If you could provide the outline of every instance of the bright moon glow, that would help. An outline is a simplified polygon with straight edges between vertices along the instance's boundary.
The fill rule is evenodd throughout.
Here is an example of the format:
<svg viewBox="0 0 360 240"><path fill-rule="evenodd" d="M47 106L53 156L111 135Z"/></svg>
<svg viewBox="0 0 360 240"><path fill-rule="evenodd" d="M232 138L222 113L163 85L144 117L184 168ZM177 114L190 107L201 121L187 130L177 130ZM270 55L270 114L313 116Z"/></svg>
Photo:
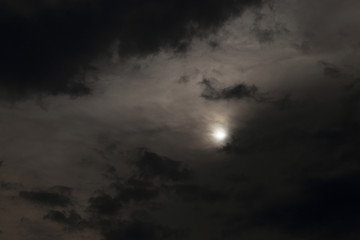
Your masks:
<svg viewBox="0 0 360 240"><path fill-rule="evenodd" d="M213 134L214 139L216 139L218 141L222 141L227 137L227 133L225 129L223 128L219 128L221 127L217 128L214 130L212 136Z"/></svg>

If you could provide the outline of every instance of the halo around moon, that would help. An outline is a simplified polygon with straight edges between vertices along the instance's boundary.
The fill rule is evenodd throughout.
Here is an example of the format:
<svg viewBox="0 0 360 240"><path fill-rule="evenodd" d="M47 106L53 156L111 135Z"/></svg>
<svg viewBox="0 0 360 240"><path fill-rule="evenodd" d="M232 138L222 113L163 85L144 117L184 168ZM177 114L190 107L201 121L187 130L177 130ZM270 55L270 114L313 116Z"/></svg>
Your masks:
<svg viewBox="0 0 360 240"><path fill-rule="evenodd" d="M227 138L228 134L225 128L221 127L217 127L213 130L212 135L213 139L219 142L223 141Z"/></svg>

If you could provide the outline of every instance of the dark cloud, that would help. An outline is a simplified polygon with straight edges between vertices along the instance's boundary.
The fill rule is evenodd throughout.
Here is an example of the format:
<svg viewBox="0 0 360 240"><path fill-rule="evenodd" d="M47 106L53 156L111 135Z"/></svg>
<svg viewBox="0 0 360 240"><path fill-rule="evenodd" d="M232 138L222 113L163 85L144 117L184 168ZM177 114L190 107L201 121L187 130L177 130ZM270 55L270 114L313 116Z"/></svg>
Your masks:
<svg viewBox="0 0 360 240"><path fill-rule="evenodd" d="M182 239L182 234L178 231L159 225L152 223L140 221L131 221L133 222L125 221L120 221L106 222L106 221L102 223L103 226L101 231L103 236L105 240L115 240L119 239L136 240L150 240L173 239Z"/></svg>
<svg viewBox="0 0 360 240"><path fill-rule="evenodd" d="M360 199L360 195L358 190L360 183L359 175L349 175L326 180L316 180L308 181L303 184L303 190L298 197L282 204L278 206L271 206L260 214L255 217L256 224L280 227L289 232L308 235L321 233L325 238L337 239L343 235L352 232L358 232L358 225L360 221L360 207L358 203Z"/></svg>
<svg viewBox="0 0 360 240"><path fill-rule="evenodd" d="M294 101L288 96L273 103L270 108L276 107L276 110L266 110L258 115L257 119L253 119L248 123L247 127L234 133L232 137L229 141L222 149L227 152L235 152L242 153L269 150L274 151L286 149L297 146L303 151L311 151L307 154L314 156L310 152L314 150L314 146L317 146L316 152L326 155L336 149L331 147L347 146L346 151L353 151L357 152L355 145L359 140L358 134L359 130L359 115L357 110L360 102L359 93L359 89L355 89L341 88L340 96L337 96L333 103L316 100L316 98L310 98L306 100ZM285 125L278 125L283 121L289 122ZM262 134L256 134L259 130ZM329 92L328 94L334 94Z"/></svg>
<svg viewBox="0 0 360 240"><path fill-rule="evenodd" d="M303 104L304 103L295 102L292 100L292 96L289 94L288 94L284 96L272 101L273 106L277 107L278 109L283 110L288 109L294 106L295 105Z"/></svg>
<svg viewBox="0 0 360 240"><path fill-rule="evenodd" d="M59 193L56 191L50 190L46 190L48 191L20 191L19 196L25 199L34 203L42 205L53 206L66 207L72 204L69 194L65 193Z"/></svg>
<svg viewBox="0 0 360 240"><path fill-rule="evenodd" d="M12 182L8 182L4 180L0 180L0 189L5 190L11 190L16 189L21 187L21 184L19 183Z"/></svg>
<svg viewBox="0 0 360 240"><path fill-rule="evenodd" d="M54 186L48 189L49 192L56 193L60 195L71 196L73 189L69 187L65 186L57 185L58 186Z"/></svg>
<svg viewBox="0 0 360 240"><path fill-rule="evenodd" d="M273 43L276 37L282 35L289 33L289 31L286 27L285 24L277 20L275 8L273 1L269 1L264 7L255 11L255 17L253 25L250 31L260 43Z"/></svg>
<svg viewBox="0 0 360 240"><path fill-rule="evenodd" d="M145 150L141 154L140 158L135 164L138 170L139 176L145 179L149 179L157 177L167 180L177 181L186 179L189 175L188 169L184 168L181 162L170 159L166 157L161 156L155 153Z"/></svg>
<svg viewBox="0 0 360 240"><path fill-rule="evenodd" d="M338 67L333 64L327 62L321 61L319 63L323 68L323 72L326 77L334 78L338 78L341 77L342 73L342 69Z"/></svg>
<svg viewBox="0 0 360 240"><path fill-rule="evenodd" d="M258 91L257 87L253 86L248 86L243 84L239 84L239 85L234 86L223 89L220 94L220 98L225 99L237 99L248 98L252 98L256 100L258 99L256 94Z"/></svg>
<svg viewBox="0 0 360 240"><path fill-rule="evenodd" d="M219 49L220 48L220 44L219 41L213 40L209 40L208 43L209 47L213 50Z"/></svg>
<svg viewBox="0 0 360 240"><path fill-rule="evenodd" d="M159 195L159 189L150 182L138 179L134 178L136 177L132 177L122 184L117 183L112 185L117 189L118 193L117 197L120 201L127 202L131 201L140 202L147 201L151 200L155 198Z"/></svg>
<svg viewBox="0 0 360 240"><path fill-rule="evenodd" d="M160 185L153 183L158 179L164 183L180 181L187 179L189 176L189 172L187 168L184 168L180 162L156 154L145 149L141 149L138 153L138 157L135 162L130 163L136 167L135 172L126 179L121 178L117 172L117 169L113 166L109 166L104 176L108 179L112 181L109 185L112 190L115 190L115 193L111 195L102 191L96 192L94 197L90 197L88 210L100 216L103 215L116 215L123 206L130 203L145 203L156 199L162 190Z"/></svg>
<svg viewBox="0 0 360 240"><path fill-rule="evenodd" d="M351 90L356 88L360 82L360 79L356 78L357 79L354 79L350 82L352 83L347 84L345 87L345 88L347 91L351 91Z"/></svg>
<svg viewBox="0 0 360 240"><path fill-rule="evenodd" d="M204 86L204 89L201 95L201 97L206 98L204 99L212 100L219 99L220 97L219 89L218 91L213 85L218 82L216 79L204 79L199 83Z"/></svg>
<svg viewBox="0 0 360 240"><path fill-rule="evenodd" d="M205 78L199 83L205 87L201 95L201 97L202 97L208 100L229 100L233 99L237 100L244 99L252 99L256 101L265 101L265 98L258 92L258 88L254 85L250 86L243 84L239 84L229 87L227 87L222 89L216 86L217 84L218 86L218 81L215 79L207 79Z"/></svg>
<svg viewBox="0 0 360 240"><path fill-rule="evenodd" d="M189 175L188 170L183 167L181 163L161 156L148 150L142 149L137 151L138 155L136 160L129 162L130 166L135 167L135 171L126 178L120 177L117 168L110 165L103 176L110 181L109 186L94 192L93 196L89 198L87 207L86 208L87 218L83 218L75 210L65 211L51 210L43 218L55 222L63 226L66 231L75 231L90 229L100 232L104 239L108 240L117 239L179 239L183 236L182 232L166 226L166 222L162 224L155 224L148 213L153 210L153 204L157 203L157 209L167 202L156 198L162 193L163 197L169 193L163 185L172 186L174 182L179 182L188 179ZM50 189L57 197L56 201L51 198L51 202L48 198L53 196L47 192L35 193L20 193L28 199L42 204L63 206L62 201L58 197L70 194L72 189L62 186L55 186ZM219 199L217 192L209 191L202 191L201 196L215 201ZM116 145L111 145L114 147L106 147L103 153L116 151ZM127 212L130 218L123 218L123 212Z"/></svg>
<svg viewBox="0 0 360 240"><path fill-rule="evenodd" d="M203 37L215 31L227 20L240 14L245 8L261 4L261 0L241 0L207 1L203 0L191 1L176 1L168 2L163 0L145 1L134 1L96 0L82 1L64 0L48 2L43 0L31 3L23 0L14 2L4 1L0 4L0 12L1 16L0 25L2 37L0 41L2 55L0 67L0 84L2 88L2 97L24 98L32 94L69 94L75 96L87 94L91 92L90 86L87 80L89 74L93 74L92 60L116 41L119 55L123 58L131 56L144 56L157 53L161 50L173 50L177 52L182 52L186 50L194 37Z"/></svg>
<svg viewBox="0 0 360 240"><path fill-rule="evenodd" d="M189 76L184 76L186 75L182 76L177 80L177 83L182 84L186 84L190 81Z"/></svg>
<svg viewBox="0 0 360 240"><path fill-rule="evenodd" d="M248 170L243 174L248 174L252 171L256 172L256 179L250 184L249 179L242 176L232 184L236 197L237 204L233 207L234 212L224 223L224 237L235 238L245 235L252 231L277 231L287 235L286 239L299 238L337 239L342 238L346 239L353 234L358 234L359 210L358 203L359 195L357 189L360 182L359 178L360 168L359 162L360 152L358 148L360 141L360 116L358 111L360 102L360 90L355 80L348 79L349 74L331 64L323 63L325 78L319 76L324 82L328 82L328 77L335 77L344 82L333 81L336 87L315 84L307 88L304 95L298 94L297 99L289 95L264 107L238 129L224 146L222 150L232 156L232 167L238 170L244 168ZM281 239L279 233L273 235ZM257 188L255 182L260 183Z"/></svg>
<svg viewBox="0 0 360 240"><path fill-rule="evenodd" d="M44 219L50 220L54 222L58 223L64 226L66 230L71 231L78 230L82 230L87 227L88 227L89 223L85 220L74 210L72 210L68 212L54 210L50 210L44 217Z"/></svg>
<svg viewBox="0 0 360 240"><path fill-rule="evenodd" d="M214 188L210 186L202 186L194 184L175 184L177 185L170 186L166 186L166 189L177 194L180 198L186 201L197 201L209 203L214 203L219 202L223 203L227 200L229 199L228 192L225 192Z"/></svg>
<svg viewBox="0 0 360 240"><path fill-rule="evenodd" d="M257 38L260 43L266 43L273 42L274 40L275 31L272 29L262 29L255 25L254 29L252 31L255 35L256 39Z"/></svg>
<svg viewBox="0 0 360 240"><path fill-rule="evenodd" d="M102 192L91 198L89 200L89 205L88 209L89 211L101 216L104 215L116 215L122 206L121 202L117 199L103 192Z"/></svg>

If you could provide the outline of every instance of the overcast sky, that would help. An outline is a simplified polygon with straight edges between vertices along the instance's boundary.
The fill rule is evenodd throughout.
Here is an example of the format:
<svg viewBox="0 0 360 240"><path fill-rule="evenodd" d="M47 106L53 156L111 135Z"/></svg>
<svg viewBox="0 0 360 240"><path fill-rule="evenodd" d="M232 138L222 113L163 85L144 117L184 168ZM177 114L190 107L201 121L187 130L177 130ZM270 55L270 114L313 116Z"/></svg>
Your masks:
<svg viewBox="0 0 360 240"><path fill-rule="evenodd" d="M359 239L360 209L360 152L358 148L360 141L360 2L355 0L301 0L131 0L2 0L0 6L0 240L172 240L238 240L273 239L286 240Z"/></svg>

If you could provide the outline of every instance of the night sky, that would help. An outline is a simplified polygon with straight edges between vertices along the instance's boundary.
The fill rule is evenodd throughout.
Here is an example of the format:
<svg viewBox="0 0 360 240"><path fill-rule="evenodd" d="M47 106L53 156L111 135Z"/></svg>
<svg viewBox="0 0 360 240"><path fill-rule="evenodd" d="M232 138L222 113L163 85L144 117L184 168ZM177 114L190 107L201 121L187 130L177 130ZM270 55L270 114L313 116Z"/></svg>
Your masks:
<svg viewBox="0 0 360 240"><path fill-rule="evenodd" d="M0 0L0 240L286 240L360 240L360 1L353 0L37 0Z"/></svg>

